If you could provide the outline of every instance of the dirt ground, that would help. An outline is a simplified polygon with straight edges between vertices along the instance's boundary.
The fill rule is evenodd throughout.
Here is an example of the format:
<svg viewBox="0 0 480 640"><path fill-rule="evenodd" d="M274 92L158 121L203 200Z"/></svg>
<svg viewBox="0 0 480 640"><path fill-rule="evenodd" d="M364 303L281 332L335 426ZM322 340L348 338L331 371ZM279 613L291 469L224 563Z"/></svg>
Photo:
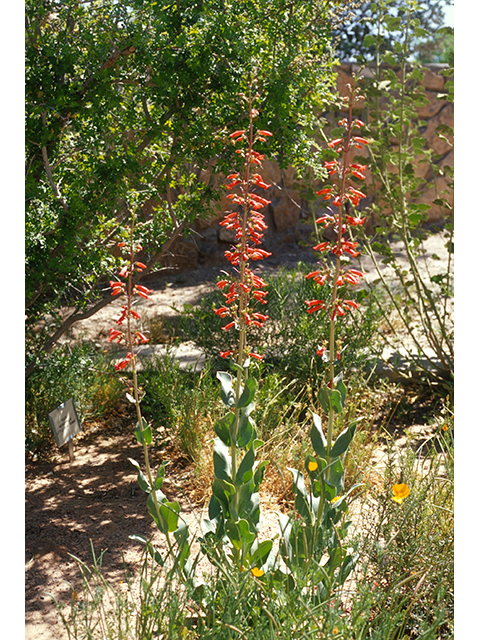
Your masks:
<svg viewBox="0 0 480 640"><path fill-rule="evenodd" d="M75 556L88 564L92 562L92 544L97 555L103 551L103 574L112 581L122 580L126 570L135 570L141 557L142 547L128 538L131 534L154 535L154 543L161 545L162 536L158 533L146 509L146 496L137 486L136 471L127 458L143 461L143 453L133 434L134 418L120 407L107 421L83 424L84 431L75 438L75 460L70 462L66 448L54 452L48 461L26 461L25 484L25 640L65 640L67 636L49 592L61 603L68 604L73 590L81 586L81 576ZM209 288L220 270L220 266L168 278L155 288L155 292L145 304L144 313L150 316L168 313L172 306L181 306L186 302L191 304ZM169 499L179 499L183 513L192 526L199 523L210 493L209 486L201 491L193 480L195 471L184 459L178 458L169 466L163 489ZM67 339L74 340L83 334L89 334L93 340L104 341L117 314L112 305L93 318L77 325ZM276 511L281 509L273 497L261 496L265 534L278 531ZM444 240L436 236L428 251L442 256ZM168 450L157 451L152 449L152 465L156 466L169 455ZM429 427L420 421L415 427L419 436L427 437ZM283 264L306 257L293 254L283 254ZM265 268L275 268L278 264L272 263Z"/></svg>
<svg viewBox="0 0 480 640"><path fill-rule="evenodd" d="M25 579L26 598L25 640L62 640L68 636L58 616L51 594L61 603L68 605L72 596L72 590L78 590L81 585L81 574L75 557L92 566L92 543L97 557L104 550L102 564L104 578L117 582L124 579L126 571L133 572L141 561L142 545L129 539L130 534L139 534L153 538L153 542L160 548L164 542L147 511L146 496L138 487L136 470L127 458L143 461L143 451L137 442L132 430L132 415L118 413L113 421L89 426L75 438L74 461L70 462L66 446L46 462L27 462L25 478L26 482ZM169 467L162 490L170 500L178 499L182 507L182 516L186 519L193 534L200 535L200 522L206 507L210 491L208 486L203 493L197 483L193 482L194 469L177 457ZM274 512L280 508L274 499L262 496L263 534L273 536L278 530L278 520ZM155 468L161 463L159 450L151 449L151 464ZM168 449L160 452L163 461L168 455Z"/></svg>

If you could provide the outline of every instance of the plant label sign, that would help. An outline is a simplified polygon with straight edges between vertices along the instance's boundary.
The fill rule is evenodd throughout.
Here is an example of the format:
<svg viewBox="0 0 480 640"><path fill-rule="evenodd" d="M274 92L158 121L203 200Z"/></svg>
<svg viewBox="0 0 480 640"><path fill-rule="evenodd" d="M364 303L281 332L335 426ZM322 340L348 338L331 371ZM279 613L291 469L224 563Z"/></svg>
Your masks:
<svg viewBox="0 0 480 640"><path fill-rule="evenodd" d="M57 445L59 448L71 440L81 431L81 427L77 412L72 398L63 403L53 411L49 413L49 417L53 432Z"/></svg>

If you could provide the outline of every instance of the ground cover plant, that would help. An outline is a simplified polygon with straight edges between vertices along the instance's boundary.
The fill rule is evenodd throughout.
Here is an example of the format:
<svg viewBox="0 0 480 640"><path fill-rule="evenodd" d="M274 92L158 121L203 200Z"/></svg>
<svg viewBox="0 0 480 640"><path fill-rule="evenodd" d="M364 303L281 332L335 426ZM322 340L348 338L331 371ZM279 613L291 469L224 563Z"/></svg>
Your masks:
<svg viewBox="0 0 480 640"><path fill-rule="evenodd" d="M162 544L132 530L130 538L143 547L143 559L135 574L127 573L122 589L105 579L101 558L92 541L93 564L76 557L82 579L82 590L72 588L70 604L58 603L58 609L69 638L382 638L453 638L453 405L450 401L451 386L436 386L437 379L422 378L423 386L438 397L428 439L417 446L413 434L399 451L389 430L393 412L373 432L374 407L385 387L375 381L371 363L379 316L399 307L398 299L387 290L388 305L374 305L357 260L368 243L362 230L368 215L363 209L367 169L379 159L378 146L357 111L366 98L361 79L356 75L339 101L341 113L319 164L321 214L315 219L317 264L268 279L255 266L270 254L262 247L267 184L262 177L262 160L278 134L263 123L260 106L264 99L262 75L251 69L242 91L234 95L246 115L225 137L231 166L224 183L232 207L220 223L234 235L216 297L185 316L181 331L202 341L213 356L202 373L184 372L170 355L139 368L138 347L151 341L135 302L153 293L138 280L147 268L144 258L145 222L133 206L126 206L114 236L116 268L109 271L110 296L122 298L122 307L107 341L124 350L112 366L99 359L91 347L74 348L67 358L77 366L70 370L60 349L31 378L27 412L34 426L26 433L42 439L38 421L59 393L80 394L84 415L98 402L102 411L122 395L129 406L142 459L130 459L147 512L161 536ZM164 490L169 471L168 451L160 464L154 465L152 451L162 450L167 440L196 466L198 479L209 481L207 508L198 537L192 536L179 496ZM397 157L401 186L388 193L401 212L383 224L401 223L413 285L399 272L401 284L412 301L421 299L426 285L418 276L413 249L422 211L407 207L401 169L410 159L401 144ZM281 478L282 502L276 535L262 535L261 493L276 475ZM420 328L442 355L451 337L438 332L427 320ZM450 294L449 275L434 282L446 285L427 301L437 309ZM368 451L383 437L384 467L372 466ZM401 138L405 122L401 119L396 130ZM400 386L398 405L406 394ZM402 72L400 87L408 80Z"/></svg>

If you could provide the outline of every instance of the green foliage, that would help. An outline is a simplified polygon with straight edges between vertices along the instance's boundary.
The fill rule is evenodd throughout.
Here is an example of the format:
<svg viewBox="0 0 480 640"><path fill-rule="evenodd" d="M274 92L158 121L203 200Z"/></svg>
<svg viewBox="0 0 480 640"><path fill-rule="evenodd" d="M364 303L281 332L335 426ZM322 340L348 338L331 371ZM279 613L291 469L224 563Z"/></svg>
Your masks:
<svg viewBox="0 0 480 640"><path fill-rule="evenodd" d="M138 372L139 383L145 393L142 403L143 414L152 426L153 440L155 446L161 447L166 437L173 440L179 450L197 463L201 460L205 434L217 412L217 397L215 380L208 367L200 375L190 372L181 370L178 361L168 354L164 357L157 357L152 361L145 359L142 370Z"/></svg>
<svg viewBox="0 0 480 640"><path fill-rule="evenodd" d="M386 28L382 35L382 44L381 53L392 49L394 43L398 38L398 20L406 10L407 0L382 0L375 2L365 2L359 0L355 3L351 2L344 12L343 20L333 27L332 34L334 39L336 52L341 60L353 60L358 61L362 58L373 60L376 54L375 38L378 33L377 25L378 8L383 7L386 11L384 19ZM431 44L430 35L434 33L434 38L445 52L445 45L441 41L441 31L444 21L444 5L453 5L453 0L426 0L420 3L415 2L414 16L418 23L419 30L414 51L419 57L427 55L431 59ZM448 62L445 60L423 59L422 62Z"/></svg>
<svg viewBox="0 0 480 640"><path fill-rule="evenodd" d="M26 225L27 363L29 373L44 349L49 350L68 325L101 301L105 279L117 266L113 240L132 210L144 223L139 239L144 246L143 260L152 267L176 236L197 217L210 214L219 195L215 175L232 164L235 155L226 135L231 122L241 123L243 109L239 96L254 74L261 92L258 125L273 131L276 139L269 151L283 163L308 164L315 109L328 98L333 78L328 57L328 23L324 6L302 1L291 5L282 0L229 2L186 0L176 3L136 1L113 3L106 0L86 4L70 0L59 5L29 0L26 4ZM67 319L58 312L68 303L73 309Z"/></svg>
<svg viewBox="0 0 480 640"><path fill-rule="evenodd" d="M117 376L111 371L109 362L95 348L91 343L83 343L74 347L67 345L60 347L44 358L35 372L26 382L25 393L25 402L26 424L25 433L27 450L32 451L44 445L53 443L53 437L48 414L69 398L73 398L81 420L104 415L117 405L123 395L122 385Z"/></svg>
<svg viewBox="0 0 480 640"><path fill-rule="evenodd" d="M438 156L433 149L425 149L425 123L418 115L418 110L429 102L421 83L424 73L421 67L409 59L419 26L415 13L416 3L407 1L404 11L395 19L400 38L382 54L383 41L380 35L373 41L378 53L372 79L365 79L365 93L368 105L367 130L372 139L370 147L370 165L373 177L371 216L375 235L365 239L365 246L377 269L378 277L370 288L382 315L395 335L394 325L384 311L386 297L395 309L395 315L409 341L403 345L410 360L417 369L451 386L454 359L453 326L451 299L453 295L453 212L449 200L453 187L453 168L448 165L448 159ZM441 232L448 254L443 270L435 276L430 272L428 262L424 271L425 253L423 242L433 232ZM436 193L429 203L421 201L421 188L426 181L415 168L426 164ZM441 230L427 226L428 212L433 205L443 208L444 222ZM451 103L452 82L448 79L454 71L446 68L443 72L446 78L444 92L439 98ZM376 20L388 30L387 8L383 2L376 5ZM440 126L435 134L451 147L453 133L447 126ZM391 246L392 241L400 241L407 264L401 263ZM380 267L386 263L394 270L395 280L388 281ZM412 329L416 324L421 328L420 335ZM386 60L392 68L382 64Z"/></svg>

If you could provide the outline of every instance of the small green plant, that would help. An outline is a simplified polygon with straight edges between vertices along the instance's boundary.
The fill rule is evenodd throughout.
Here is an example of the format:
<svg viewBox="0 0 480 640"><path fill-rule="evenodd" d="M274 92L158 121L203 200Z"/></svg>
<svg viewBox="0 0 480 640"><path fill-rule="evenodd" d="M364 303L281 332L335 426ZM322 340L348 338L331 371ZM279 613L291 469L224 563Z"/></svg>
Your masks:
<svg viewBox="0 0 480 640"><path fill-rule="evenodd" d="M425 452L423 456L410 447L399 449L388 439L388 460L382 484L369 487L369 505L376 504L375 518L365 522L357 534L358 550L362 558L361 569L355 577L357 581L372 585L377 603L376 615L371 627L382 631L381 637L429 637L443 639L453 638L453 572L454 568L453 519L454 494L453 475L453 442L452 419L449 415L444 421L438 422L434 433L422 448Z"/></svg>

